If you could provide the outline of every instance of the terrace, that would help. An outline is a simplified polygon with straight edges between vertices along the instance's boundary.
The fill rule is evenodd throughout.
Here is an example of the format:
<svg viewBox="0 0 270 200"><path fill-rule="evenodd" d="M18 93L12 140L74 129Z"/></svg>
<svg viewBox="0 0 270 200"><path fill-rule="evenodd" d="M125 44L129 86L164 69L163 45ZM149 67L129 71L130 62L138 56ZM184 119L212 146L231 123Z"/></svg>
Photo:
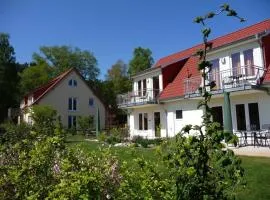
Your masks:
<svg viewBox="0 0 270 200"><path fill-rule="evenodd" d="M160 90L158 89L146 89L142 90L139 90L133 91L123 94L118 95L117 97L117 101L118 107L122 108L126 107L130 107L143 105L150 104L157 104L157 99L160 93Z"/></svg>
<svg viewBox="0 0 270 200"><path fill-rule="evenodd" d="M232 91L246 90L248 89L257 88L261 83L261 79L263 75L265 70L261 67L253 65L243 66L237 68L233 68L225 70L212 70L208 75L206 81L206 85L209 85L213 80L215 83L215 87L211 89L211 93L214 94L222 93L225 91L231 92ZM202 85L202 76L192 76L194 77L186 78L184 81L185 98L189 98L196 97L200 96L199 87L203 86ZM207 86L209 92L210 90L210 86Z"/></svg>

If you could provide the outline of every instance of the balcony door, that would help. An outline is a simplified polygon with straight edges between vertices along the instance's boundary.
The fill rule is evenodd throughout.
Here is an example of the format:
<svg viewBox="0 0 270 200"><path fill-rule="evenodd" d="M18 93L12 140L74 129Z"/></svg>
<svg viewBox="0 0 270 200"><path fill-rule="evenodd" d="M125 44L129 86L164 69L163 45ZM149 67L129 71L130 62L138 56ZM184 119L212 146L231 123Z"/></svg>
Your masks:
<svg viewBox="0 0 270 200"><path fill-rule="evenodd" d="M231 55L232 65L232 75L236 77L237 77L242 74L241 71L240 55L240 52L236 53L235 53Z"/></svg>
<svg viewBox="0 0 270 200"><path fill-rule="evenodd" d="M246 76L254 76L255 74L254 66L253 53L253 49L247 49L249 50L245 50L243 53L244 57L245 73Z"/></svg>
<svg viewBox="0 0 270 200"><path fill-rule="evenodd" d="M211 69L209 81L211 82L214 81L216 85L213 89L215 90L216 89L220 89L220 74L219 63L219 59L215 59L215 60L210 61L212 65L212 69Z"/></svg>
<svg viewBox="0 0 270 200"><path fill-rule="evenodd" d="M153 77L153 90L154 98L156 98L158 96L160 88L159 83L159 78L160 77L157 76Z"/></svg>

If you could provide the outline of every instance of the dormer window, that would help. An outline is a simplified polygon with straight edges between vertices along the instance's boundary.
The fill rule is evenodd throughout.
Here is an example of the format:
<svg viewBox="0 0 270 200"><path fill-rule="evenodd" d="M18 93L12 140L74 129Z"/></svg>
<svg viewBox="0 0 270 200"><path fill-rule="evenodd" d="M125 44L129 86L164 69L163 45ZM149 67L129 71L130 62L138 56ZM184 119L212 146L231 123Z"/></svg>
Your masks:
<svg viewBox="0 0 270 200"><path fill-rule="evenodd" d="M77 87L77 81L73 79L71 79L68 81L68 85L72 87Z"/></svg>

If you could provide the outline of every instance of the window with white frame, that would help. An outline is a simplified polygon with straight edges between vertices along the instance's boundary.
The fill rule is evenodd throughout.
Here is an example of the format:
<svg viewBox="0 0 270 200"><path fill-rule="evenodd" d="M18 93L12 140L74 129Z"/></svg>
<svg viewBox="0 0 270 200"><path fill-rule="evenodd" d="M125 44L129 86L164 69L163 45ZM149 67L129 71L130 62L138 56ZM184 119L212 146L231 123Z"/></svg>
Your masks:
<svg viewBox="0 0 270 200"><path fill-rule="evenodd" d="M139 130L148 130L148 114L146 113L139 113Z"/></svg>
<svg viewBox="0 0 270 200"><path fill-rule="evenodd" d="M69 115L68 118L68 128L74 128L72 127L76 128L77 124L77 117L72 115Z"/></svg>
<svg viewBox="0 0 270 200"><path fill-rule="evenodd" d="M74 97L70 97L68 100L68 110L71 111L76 111L77 109L77 98Z"/></svg>

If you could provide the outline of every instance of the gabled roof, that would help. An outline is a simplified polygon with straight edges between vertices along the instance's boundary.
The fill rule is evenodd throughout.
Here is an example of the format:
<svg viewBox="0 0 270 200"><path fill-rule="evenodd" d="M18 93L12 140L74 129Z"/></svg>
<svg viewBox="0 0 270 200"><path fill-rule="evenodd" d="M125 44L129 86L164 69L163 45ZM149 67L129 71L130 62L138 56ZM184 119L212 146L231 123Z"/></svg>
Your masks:
<svg viewBox="0 0 270 200"><path fill-rule="evenodd" d="M239 30L228 34L217 38L210 41L213 45L213 49L238 41L262 32L270 29L270 19L266 20L258 23ZM192 56L198 49L202 47L202 44L200 44L190 48L170 55L162 58L157 61L157 63L155 63L154 67L161 67L185 58Z"/></svg>
<svg viewBox="0 0 270 200"><path fill-rule="evenodd" d="M184 95L184 79L191 76L196 76L200 74L197 69L198 57L193 56L197 50L203 47L203 44L200 44L185 50L165 57L160 59L153 67L165 67L174 63L176 63L184 59L188 59L183 65L174 80L169 84L164 89L160 95L159 100L163 100L181 97L185 96ZM223 36L217 38L210 41L212 44L213 49L225 46L235 42L240 41L265 31L270 30L270 19L263 21L248 27L239 30Z"/></svg>
<svg viewBox="0 0 270 200"><path fill-rule="evenodd" d="M38 103L42 98L46 95L54 88L66 77L72 72L74 71L83 81L93 93L96 97L98 97L102 104L106 107L104 102L100 99L100 97L93 88L90 87L80 73L76 68L71 68L69 69L53 79L47 83L35 89L26 95L26 97L33 95L34 99L34 101L31 105Z"/></svg>

